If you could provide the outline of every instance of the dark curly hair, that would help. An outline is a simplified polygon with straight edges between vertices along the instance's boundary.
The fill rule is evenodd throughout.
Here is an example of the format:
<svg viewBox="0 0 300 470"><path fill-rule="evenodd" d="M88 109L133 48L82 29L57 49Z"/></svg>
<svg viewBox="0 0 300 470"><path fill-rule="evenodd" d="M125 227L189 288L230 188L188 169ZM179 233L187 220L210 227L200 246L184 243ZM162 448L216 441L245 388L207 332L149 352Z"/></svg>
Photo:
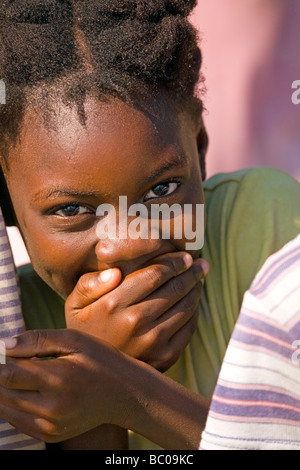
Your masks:
<svg viewBox="0 0 300 470"><path fill-rule="evenodd" d="M113 96L129 101L137 96L154 96L163 90L179 105L188 106L193 112L202 113L202 103L196 92L200 79L201 55L198 45L197 34L187 18L196 4L196 0L2 0L0 8L0 77L6 84L6 105L0 105L0 156L7 158L11 144L16 144L25 109L36 102L46 117L51 107L60 96L64 103L77 106L79 117L84 125L85 120L84 103L89 93L96 93L98 98ZM205 178L204 154L202 160L202 173Z"/></svg>

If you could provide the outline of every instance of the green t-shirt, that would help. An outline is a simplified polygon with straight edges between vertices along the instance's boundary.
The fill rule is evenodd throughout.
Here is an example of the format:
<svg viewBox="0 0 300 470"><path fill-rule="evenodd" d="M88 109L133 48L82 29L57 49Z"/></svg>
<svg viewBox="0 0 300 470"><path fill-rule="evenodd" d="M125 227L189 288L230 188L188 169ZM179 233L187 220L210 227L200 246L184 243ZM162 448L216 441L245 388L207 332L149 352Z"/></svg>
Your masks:
<svg viewBox="0 0 300 470"><path fill-rule="evenodd" d="M242 304L243 296L266 259L300 233L300 185L289 175L281 171L270 168L253 168L226 174L215 175L204 183L207 222L204 247L201 255L210 263L210 271L200 300L198 326L189 344L177 362L166 374L189 389L208 398L212 395L225 352ZM29 265L19 269L22 304L27 329L48 329L65 327L63 302L34 272ZM139 436L131 436L131 448L137 449L146 448L154 449L155 446Z"/></svg>

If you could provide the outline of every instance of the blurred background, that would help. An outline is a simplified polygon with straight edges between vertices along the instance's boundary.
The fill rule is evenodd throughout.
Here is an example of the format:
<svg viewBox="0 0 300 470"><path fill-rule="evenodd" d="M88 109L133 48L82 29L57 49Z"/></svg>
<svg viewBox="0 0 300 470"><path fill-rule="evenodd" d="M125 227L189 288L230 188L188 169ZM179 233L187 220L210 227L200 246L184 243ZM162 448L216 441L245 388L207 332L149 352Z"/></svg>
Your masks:
<svg viewBox="0 0 300 470"><path fill-rule="evenodd" d="M199 0L191 19L198 30L203 57L202 73L205 77L207 90L204 100L206 110L204 117L210 141L207 162L208 177L216 173L234 171L242 168L254 166L272 166L283 170L291 174L300 181L300 105L292 104L292 83L300 78L300 0ZM10 228L9 232L17 265L25 263L29 260L18 231Z"/></svg>
<svg viewBox="0 0 300 470"><path fill-rule="evenodd" d="M292 104L292 83L300 78L300 0L198 0L198 5L192 17L193 22L200 32L200 43L203 56L203 73L206 79L207 92L204 100L207 111L204 116L210 140L209 152L207 158L208 176L220 172L226 172L250 166L274 166L292 174L300 181L300 105Z"/></svg>

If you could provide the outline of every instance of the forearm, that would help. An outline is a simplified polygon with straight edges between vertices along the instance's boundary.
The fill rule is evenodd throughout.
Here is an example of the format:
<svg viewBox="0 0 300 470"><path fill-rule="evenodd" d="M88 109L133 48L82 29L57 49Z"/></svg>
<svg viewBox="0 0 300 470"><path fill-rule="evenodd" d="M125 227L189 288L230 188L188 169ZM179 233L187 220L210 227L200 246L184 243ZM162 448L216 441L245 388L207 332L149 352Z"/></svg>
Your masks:
<svg viewBox="0 0 300 470"><path fill-rule="evenodd" d="M61 443L61 449L64 450L128 450L128 431L117 426L107 424L98 427L84 434L78 436L74 438L68 440Z"/></svg>
<svg viewBox="0 0 300 470"><path fill-rule="evenodd" d="M172 450L198 449L201 435L205 425L210 401L194 393L147 365L133 360L125 372L127 384L130 384L126 401L127 411L127 421L125 425L131 430L140 434L165 449Z"/></svg>

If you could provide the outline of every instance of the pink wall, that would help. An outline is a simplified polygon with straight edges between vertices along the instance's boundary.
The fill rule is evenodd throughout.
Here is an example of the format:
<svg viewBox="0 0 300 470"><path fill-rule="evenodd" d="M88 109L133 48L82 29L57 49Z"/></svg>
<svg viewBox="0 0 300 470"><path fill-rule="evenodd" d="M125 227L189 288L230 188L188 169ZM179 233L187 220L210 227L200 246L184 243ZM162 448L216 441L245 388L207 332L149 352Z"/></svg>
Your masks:
<svg viewBox="0 0 300 470"><path fill-rule="evenodd" d="M210 144L208 156L208 176L217 172L230 171L249 166L261 165L278 167L292 174L300 181L300 105L294 105L291 100L293 82L300 79L300 0L198 0L198 5L192 19L196 26L200 29L201 47L203 54L203 72L206 78L207 93L205 99L206 109L205 120L210 138Z"/></svg>

